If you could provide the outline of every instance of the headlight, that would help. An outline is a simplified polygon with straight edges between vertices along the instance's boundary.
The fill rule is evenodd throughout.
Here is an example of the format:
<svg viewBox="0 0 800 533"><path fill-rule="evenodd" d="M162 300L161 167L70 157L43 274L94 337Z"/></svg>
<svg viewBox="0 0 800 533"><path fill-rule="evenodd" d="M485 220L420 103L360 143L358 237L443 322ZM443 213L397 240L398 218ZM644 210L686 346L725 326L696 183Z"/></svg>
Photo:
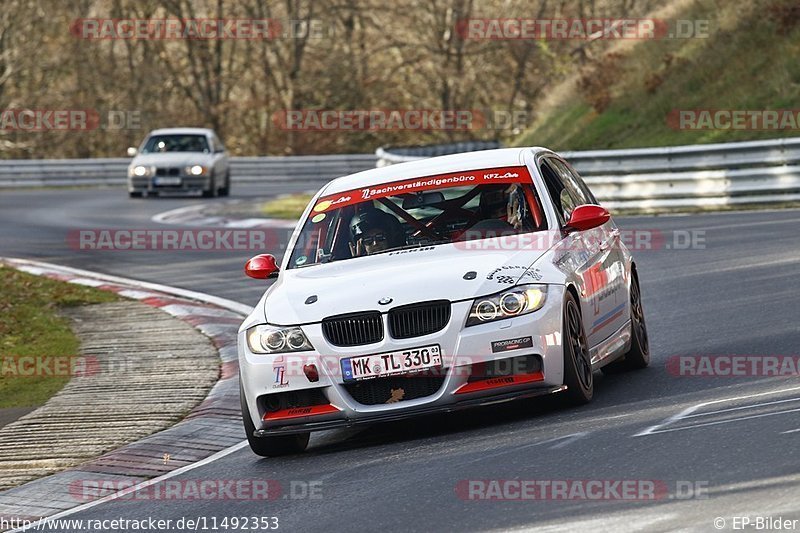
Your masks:
<svg viewBox="0 0 800 533"><path fill-rule="evenodd" d="M207 170L206 168L200 165L192 165L194 166L187 167L187 173L190 175L197 176L205 174Z"/></svg>
<svg viewBox="0 0 800 533"><path fill-rule="evenodd" d="M246 333L248 346L253 353L264 354L270 354L313 350L313 347L303 332L301 328L297 327L284 328L267 325L259 325L248 329Z"/></svg>
<svg viewBox="0 0 800 533"><path fill-rule="evenodd" d="M466 326L471 326L497 320L509 318L533 312L541 308L545 303L547 291L547 285L521 285L509 290L489 296L476 299L473 303Z"/></svg>
<svg viewBox="0 0 800 533"><path fill-rule="evenodd" d="M147 167L139 165L135 166L132 170L132 174L136 176L141 177L146 176L149 172Z"/></svg>

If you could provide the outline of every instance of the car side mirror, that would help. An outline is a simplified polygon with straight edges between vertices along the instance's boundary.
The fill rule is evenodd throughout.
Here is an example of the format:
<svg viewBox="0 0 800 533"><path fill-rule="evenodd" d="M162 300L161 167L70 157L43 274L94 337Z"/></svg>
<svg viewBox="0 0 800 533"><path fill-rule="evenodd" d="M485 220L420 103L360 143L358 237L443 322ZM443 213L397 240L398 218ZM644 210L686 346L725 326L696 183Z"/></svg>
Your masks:
<svg viewBox="0 0 800 533"><path fill-rule="evenodd" d="M279 268L273 255L269 254L261 254L253 257L246 262L244 270L247 276L256 279L260 279L277 278L279 273Z"/></svg>
<svg viewBox="0 0 800 533"><path fill-rule="evenodd" d="M598 205L590 204L586 204L575 207L565 228L567 232L576 231L582 231L592 229L601 226L610 220L610 213L604 208Z"/></svg>
<svg viewBox="0 0 800 533"><path fill-rule="evenodd" d="M128 157L134 157L136 156L138 152L137 148L133 147L128 147L127 149L127 153Z"/></svg>

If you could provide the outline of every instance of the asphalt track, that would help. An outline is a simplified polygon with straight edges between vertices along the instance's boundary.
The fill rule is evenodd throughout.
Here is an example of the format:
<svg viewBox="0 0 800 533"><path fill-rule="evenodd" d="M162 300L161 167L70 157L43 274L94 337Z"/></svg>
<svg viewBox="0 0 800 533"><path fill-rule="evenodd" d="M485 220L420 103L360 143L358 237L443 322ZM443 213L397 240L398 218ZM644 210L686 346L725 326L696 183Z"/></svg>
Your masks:
<svg viewBox="0 0 800 533"><path fill-rule="evenodd" d="M800 355L798 290L800 210L618 218L623 230L657 230L671 247L636 251L653 356L650 369L611 377L596 374L595 401L581 408L564 408L557 397L492 406L455 415L428 417L407 422L315 434L306 454L280 459L260 459L245 448L174 478L178 480L268 479L281 483L284 493L274 501L188 500L136 500L108 502L70 516L74 519L172 519L205 517L209 531L212 518L277 516L284 531L502 530L531 529L546 531L716 531L714 519L724 518L724 530L732 530L740 516L800 519L800 408L800 384L797 377L680 377L666 369L669 357L684 355ZM164 228L149 219L159 212L208 200L190 199L129 200L123 191L110 189L0 191L0 255L36 259L205 292L253 305L265 286L242 275L242 266L250 252L79 251L66 244L69 230ZM469 480L651 480L668 493L653 501L587 500L472 501L455 489ZM307 186L235 187L233 197L267 196ZM692 249L677 249L674 242L693 230L705 243ZM305 483L317 488L319 498L303 497Z"/></svg>

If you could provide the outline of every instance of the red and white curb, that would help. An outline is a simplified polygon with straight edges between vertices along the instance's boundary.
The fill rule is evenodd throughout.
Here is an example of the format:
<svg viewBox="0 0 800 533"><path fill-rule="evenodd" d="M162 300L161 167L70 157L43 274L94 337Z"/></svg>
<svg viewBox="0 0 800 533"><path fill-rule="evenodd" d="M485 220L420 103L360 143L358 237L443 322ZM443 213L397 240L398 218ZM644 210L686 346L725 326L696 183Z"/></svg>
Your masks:
<svg viewBox="0 0 800 533"><path fill-rule="evenodd" d="M203 402L192 410L185 419L174 426L127 445L73 468L0 492L0 517L35 518L65 516L113 499L203 465L246 446L239 407L238 368L236 341L238 328L242 320L252 309L247 305L202 293L25 259L0 258L0 264L36 275L110 291L157 308L180 320L186 321L209 337L218 350L221 361L220 377ZM123 491L107 490L88 503L75 496L70 488L87 479L109 480L108 487L120 486L131 487Z"/></svg>

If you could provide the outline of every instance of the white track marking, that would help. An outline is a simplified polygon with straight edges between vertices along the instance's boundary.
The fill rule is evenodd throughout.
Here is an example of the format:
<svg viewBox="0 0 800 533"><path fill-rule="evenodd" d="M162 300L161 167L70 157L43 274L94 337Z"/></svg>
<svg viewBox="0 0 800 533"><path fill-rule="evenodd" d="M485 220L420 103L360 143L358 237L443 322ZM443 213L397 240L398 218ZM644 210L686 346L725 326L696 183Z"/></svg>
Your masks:
<svg viewBox="0 0 800 533"><path fill-rule="evenodd" d="M790 399L720 410L708 413L699 413L695 415L690 414L703 407L721 403L767 396L788 392L799 391L800 387L790 388L727 398L700 403L690 407L662 421L662 422L633 435L632 437L644 436L654 434L713 425L774 415L799 411L800 409L793 409L758 415L753 415L722 421L704 423L682 428L660 429L673 423L684 419L736 410L797 400L799 399Z"/></svg>
<svg viewBox="0 0 800 533"><path fill-rule="evenodd" d="M792 399L776 400L778 401L760 403L749 405L730 408L707 412L700 413L687 416L683 418L691 418L696 417L713 415L722 413L754 408L783 403L800 401L800 398L790 398Z"/></svg>
<svg viewBox="0 0 800 533"><path fill-rule="evenodd" d="M248 442L245 440L235 445L220 451L200 461L190 464L158 477L154 478L91 502L61 512L35 522L27 527L15 529L8 533L19 533L33 528L37 528L37 524L44 524L45 520L50 521L57 520L77 513L82 512L97 506L126 496L132 493L195 469L206 465L225 457L242 449L248 446Z"/></svg>
<svg viewBox="0 0 800 533"><path fill-rule="evenodd" d="M764 417L790 413L796 412L800 412L800 408L794 409L773 412L756 415L752 415L719 421L707 422L684 427L660 429L651 433L662 433L694 429L702 427L717 425Z"/></svg>

